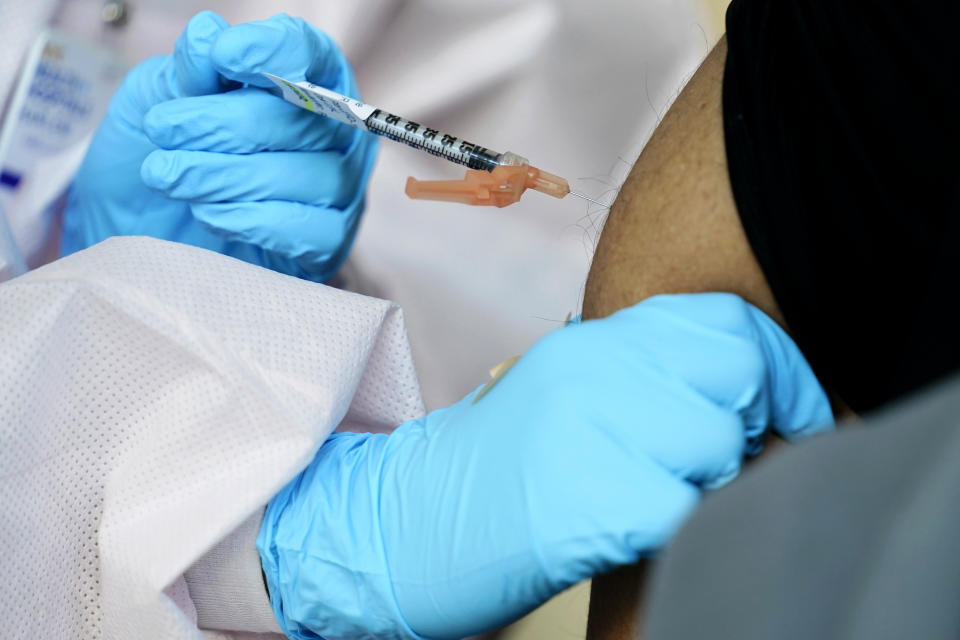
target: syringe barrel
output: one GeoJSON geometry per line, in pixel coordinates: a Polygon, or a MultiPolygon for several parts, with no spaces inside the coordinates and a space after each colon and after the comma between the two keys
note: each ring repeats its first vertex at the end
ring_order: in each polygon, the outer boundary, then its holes
{"type": "Polygon", "coordinates": [[[469,168],[490,171],[501,165],[501,158],[512,154],[502,154],[452,135],[430,128],[377,108],[364,122],[369,130],[377,134],[402,143],[469,168]]]}
{"type": "Polygon", "coordinates": [[[527,163],[526,159],[509,152],[502,154],[452,135],[430,128],[306,81],[296,82],[269,74],[263,74],[279,88],[285,100],[304,109],[326,116],[353,127],[364,129],[473,169],[491,171],[500,166],[519,166],[527,163]]]}

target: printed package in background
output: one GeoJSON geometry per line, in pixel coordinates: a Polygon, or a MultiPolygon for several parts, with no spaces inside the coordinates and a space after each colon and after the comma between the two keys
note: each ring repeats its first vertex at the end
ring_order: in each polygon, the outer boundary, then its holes
{"type": "Polygon", "coordinates": [[[128,66],[122,59],[101,45],[82,41],[54,30],[48,30],[41,34],[27,57],[17,87],[5,112],[0,133],[0,209],[6,217],[14,247],[6,252],[24,257],[27,267],[32,268],[56,258],[58,249],[59,217],[65,192],[84,155],[91,138],[128,66]]]}

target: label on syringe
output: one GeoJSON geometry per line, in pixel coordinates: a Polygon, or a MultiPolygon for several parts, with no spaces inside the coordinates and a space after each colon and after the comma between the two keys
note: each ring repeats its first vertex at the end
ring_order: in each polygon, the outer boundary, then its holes
{"type": "Polygon", "coordinates": [[[332,118],[349,125],[364,130],[368,129],[365,121],[377,108],[306,81],[296,82],[287,80],[265,72],[264,75],[280,88],[285,100],[310,111],[332,118]]]}

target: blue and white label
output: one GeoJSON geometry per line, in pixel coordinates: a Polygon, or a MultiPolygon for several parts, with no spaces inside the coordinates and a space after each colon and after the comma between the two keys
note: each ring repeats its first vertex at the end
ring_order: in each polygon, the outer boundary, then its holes
{"type": "Polygon", "coordinates": [[[98,44],[49,30],[39,36],[27,57],[0,131],[0,207],[5,213],[13,238],[31,268],[57,256],[55,220],[62,202],[61,197],[83,157],[86,148],[109,103],[111,97],[128,66],[115,53],[98,44]]]}

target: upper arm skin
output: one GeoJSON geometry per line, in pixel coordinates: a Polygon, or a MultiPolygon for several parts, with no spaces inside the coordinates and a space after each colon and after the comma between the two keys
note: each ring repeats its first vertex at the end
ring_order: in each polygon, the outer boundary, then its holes
{"type": "MultiPolygon", "coordinates": [[[[654,295],[664,293],[720,291],[734,292],[761,309],[783,326],[783,318],[741,227],[729,182],[722,119],[722,79],[726,53],[726,39],[720,41],[678,97],[637,160],[608,217],[587,280],[583,309],[583,319],[602,317],[654,295]]],[[[588,631],[589,640],[630,640],[640,637],[644,562],[593,580],[588,631]]]]}
{"type": "Polygon", "coordinates": [[[583,310],[583,318],[603,317],[658,293],[725,291],[740,295],[782,324],[782,317],[740,224],[729,181],[725,152],[721,103],[723,70],[726,56],[726,40],[722,39],[702,64],[663,119],[633,167],[610,212],[599,241],[586,285],[583,310]]]}

